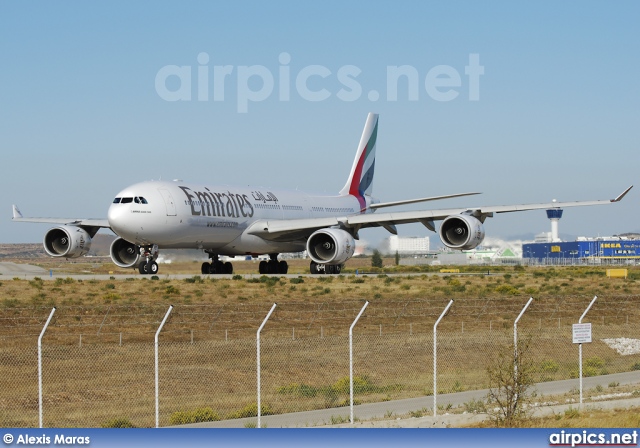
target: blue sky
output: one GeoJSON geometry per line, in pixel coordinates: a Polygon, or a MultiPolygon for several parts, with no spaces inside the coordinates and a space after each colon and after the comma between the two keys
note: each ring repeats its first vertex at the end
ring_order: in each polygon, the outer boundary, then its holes
{"type": "MultiPolygon", "coordinates": [[[[374,196],[385,201],[469,191],[483,191],[481,196],[429,205],[443,207],[612,198],[637,180],[640,127],[640,31],[637,25],[640,9],[638,2],[437,2],[139,2],[4,2],[0,3],[0,149],[4,157],[0,170],[0,208],[7,218],[0,221],[0,242],[39,242],[47,225],[10,223],[11,203],[17,203],[26,216],[103,218],[115,194],[129,184],[148,179],[180,179],[217,184],[247,184],[335,193],[344,185],[368,111],[380,113],[374,196]],[[191,101],[166,101],[156,88],[156,76],[166,66],[191,67],[191,101]],[[406,78],[399,81],[397,101],[388,99],[388,67],[409,66],[417,76],[417,98],[409,98],[406,78]],[[443,67],[460,75],[453,87],[436,87],[435,92],[452,92],[458,95],[445,102],[428,93],[429,76],[443,67]],[[245,101],[247,112],[242,114],[240,98],[265,88],[259,75],[244,81],[240,74],[257,67],[273,76],[274,89],[260,101],[245,101]],[[323,66],[329,75],[307,77],[307,90],[329,92],[327,100],[310,101],[296,88],[296,78],[311,66],[323,66]],[[478,77],[478,100],[471,100],[471,77],[464,72],[474,54],[485,72],[478,77]],[[348,102],[337,95],[345,86],[337,76],[341,69],[359,71],[349,79],[360,87],[361,95],[351,90],[348,102]],[[213,97],[215,66],[233,68],[224,85],[224,99],[213,97]],[[198,66],[207,71],[209,78],[206,100],[199,101],[198,66]],[[210,58],[204,65],[197,61],[201,52],[210,58]],[[281,100],[283,90],[289,90],[289,101],[281,100]],[[372,89],[379,93],[377,102],[370,99],[372,89]]],[[[565,210],[560,233],[591,236],[640,231],[637,186],[622,203],[613,206],[565,210]]],[[[550,229],[543,211],[502,215],[486,221],[487,236],[507,238],[550,229]]],[[[403,226],[401,236],[433,236],[421,226],[403,226]]],[[[377,241],[387,235],[382,229],[362,232],[365,240],[377,241]]],[[[183,87],[176,76],[163,79],[166,90],[175,91],[183,87]]]]}

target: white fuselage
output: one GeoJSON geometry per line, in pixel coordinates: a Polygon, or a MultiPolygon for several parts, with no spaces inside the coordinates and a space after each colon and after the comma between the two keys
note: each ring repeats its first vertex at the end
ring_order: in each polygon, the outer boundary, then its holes
{"type": "Polygon", "coordinates": [[[122,190],[111,205],[108,212],[108,220],[111,228],[117,235],[130,242],[140,245],[157,245],[161,248],[194,248],[208,250],[221,254],[232,255],[273,253],[301,251],[305,249],[306,238],[288,241],[268,241],[245,232],[257,220],[283,220],[355,215],[361,213],[361,207],[355,196],[314,196],[298,191],[276,190],[259,187],[249,187],[215,186],[188,184],[181,181],[150,181],[136,184],[122,190]]]}

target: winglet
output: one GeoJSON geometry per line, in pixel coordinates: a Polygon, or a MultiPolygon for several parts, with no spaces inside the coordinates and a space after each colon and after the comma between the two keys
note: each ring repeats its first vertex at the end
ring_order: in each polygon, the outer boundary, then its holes
{"type": "Polygon", "coordinates": [[[16,205],[13,205],[13,219],[22,218],[23,218],[23,216],[20,211],[16,205]]]}
{"type": "Polygon", "coordinates": [[[629,187],[622,193],[614,199],[611,199],[611,202],[617,202],[621,201],[626,194],[633,188],[633,185],[632,185],[629,187]]]}

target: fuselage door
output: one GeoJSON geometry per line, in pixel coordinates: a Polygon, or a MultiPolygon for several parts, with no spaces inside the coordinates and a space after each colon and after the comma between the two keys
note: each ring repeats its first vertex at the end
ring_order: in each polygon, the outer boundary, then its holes
{"type": "Polygon", "coordinates": [[[158,190],[161,194],[164,200],[166,206],[166,210],[167,216],[176,216],[176,206],[173,198],[169,190],[163,188],[159,188],[158,190]]]}

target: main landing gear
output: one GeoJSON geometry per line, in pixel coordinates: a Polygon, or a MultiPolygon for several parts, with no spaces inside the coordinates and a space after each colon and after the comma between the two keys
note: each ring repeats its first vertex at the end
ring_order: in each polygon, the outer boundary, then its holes
{"type": "MultiPolygon", "coordinates": [[[[233,274],[233,265],[229,262],[223,262],[219,260],[219,255],[207,251],[212,262],[204,262],[201,267],[201,274],[233,274]]],[[[288,265],[286,261],[277,261],[278,253],[273,254],[269,254],[270,258],[268,261],[264,260],[259,263],[259,274],[287,274],[288,270],[288,265]]]]}
{"type": "Polygon", "coordinates": [[[218,255],[207,252],[211,260],[211,263],[206,262],[202,263],[201,270],[201,274],[233,274],[233,267],[232,263],[228,262],[224,262],[220,261],[218,255]]]}
{"type": "Polygon", "coordinates": [[[277,253],[273,254],[269,254],[270,258],[268,261],[264,260],[259,263],[259,274],[287,274],[288,270],[288,266],[287,262],[283,260],[279,261],[277,259],[278,254],[277,253]]]}
{"type": "Polygon", "coordinates": [[[321,264],[311,261],[310,266],[310,274],[340,274],[342,265],[333,265],[321,264]]]}

